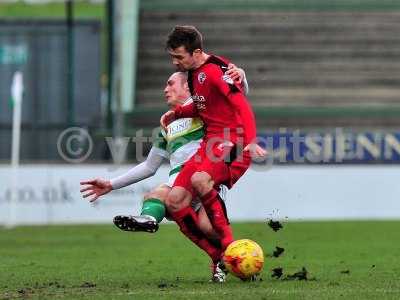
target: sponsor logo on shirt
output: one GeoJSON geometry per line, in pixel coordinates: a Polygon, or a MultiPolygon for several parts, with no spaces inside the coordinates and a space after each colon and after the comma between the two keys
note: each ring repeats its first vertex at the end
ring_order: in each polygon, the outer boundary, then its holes
{"type": "Polygon", "coordinates": [[[192,118],[182,118],[184,119],[180,119],[176,120],[169,125],[168,126],[168,135],[169,137],[173,137],[174,135],[182,133],[190,129],[192,125],[192,118]]]}
{"type": "Polygon", "coordinates": [[[206,76],[204,72],[202,72],[198,74],[198,80],[200,84],[203,84],[206,79],[206,76]]]}
{"type": "Polygon", "coordinates": [[[195,95],[193,96],[192,97],[193,101],[196,106],[197,110],[205,110],[206,108],[206,100],[204,96],[195,95]]]}

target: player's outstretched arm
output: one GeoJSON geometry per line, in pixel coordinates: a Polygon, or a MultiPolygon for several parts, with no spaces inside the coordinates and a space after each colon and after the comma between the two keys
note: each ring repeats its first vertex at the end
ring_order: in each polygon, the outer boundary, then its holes
{"type": "Polygon", "coordinates": [[[110,180],[113,189],[117,189],[125,187],[143,180],[152,176],[153,176],[160,167],[163,161],[168,155],[165,151],[153,146],[150,151],[145,161],[134,167],[129,170],[125,173],[120,176],[110,180]]]}
{"type": "Polygon", "coordinates": [[[92,196],[88,201],[92,202],[96,201],[99,197],[108,193],[113,190],[125,187],[138,182],[149,177],[153,176],[161,165],[163,161],[166,156],[166,152],[154,146],[150,151],[150,152],[145,161],[127,171],[127,172],[115,178],[108,180],[98,178],[91,180],[83,181],[79,184],[84,187],[80,190],[84,199],[85,198],[92,196]]]}

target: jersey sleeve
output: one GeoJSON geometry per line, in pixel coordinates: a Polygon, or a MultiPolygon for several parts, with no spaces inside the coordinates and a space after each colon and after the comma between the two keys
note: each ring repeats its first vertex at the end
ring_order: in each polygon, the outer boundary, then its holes
{"type": "Polygon", "coordinates": [[[198,113],[195,105],[192,101],[190,104],[185,105],[181,105],[177,107],[174,109],[175,113],[175,119],[186,118],[193,118],[198,116],[198,113]]]}
{"type": "Polygon", "coordinates": [[[168,158],[167,145],[167,141],[163,134],[162,130],[161,129],[153,142],[153,147],[158,154],[166,158],[168,158]]]}
{"type": "Polygon", "coordinates": [[[127,172],[117,177],[110,180],[112,188],[115,190],[138,182],[147,178],[153,176],[160,167],[165,157],[162,155],[160,155],[160,148],[153,147],[150,152],[145,161],[127,171],[127,172]]]}
{"type": "Polygon", "coordinates": [[[244,132],[244,140],[245,146],[255,141],[256,135],[256,126],[255,117],[252,109],[250,104],[247,99],[244,95],[235,85],[232,79],[228,75],[224,75],[222,71],[219,67],[215,66],[207,73],[207,77],[210,78],[210,85],[214,87],[218,91],[224,95],[235,109],[241,118],[243,126],[244,132]]]}

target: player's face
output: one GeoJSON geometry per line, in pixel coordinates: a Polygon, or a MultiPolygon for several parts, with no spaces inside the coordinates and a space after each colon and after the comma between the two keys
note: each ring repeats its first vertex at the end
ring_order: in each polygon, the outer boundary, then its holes
{"type": "Polygon", "coordinates": [[[169,49],[168,51],[171,57],[173,65],[176,67],[177,71],[188,71],[194,69],[195,63],[195,57],[196,56],[192,55],[197,53],[195,52],[192,54],[189,53],[184,46],[181,46],[175,49],[169,49]]]}
{"type": "Polygon", "coordinates": [[[176,72],[170,76],[167,82],[164,90],[165,98],[167,102],[167,104],[171,107],[173,107],[179,104],[182,104],[183,101],[187,99],[190,95],[187,84],[186,79],[181,73],[176,72]]]}

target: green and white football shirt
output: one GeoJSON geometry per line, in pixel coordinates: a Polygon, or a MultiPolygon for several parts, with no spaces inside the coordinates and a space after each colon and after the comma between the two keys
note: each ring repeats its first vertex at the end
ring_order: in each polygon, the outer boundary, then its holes
{"type": "MultiPolygon", "coordinates": [[[[182,168],[182,165],[195,154],[200,146],[204,134],[203,121],[199,118],[183,118],[174,121],[167,126],[167,132],[161,128],[161,130],[153,144],[153,146],[161,150],[163,156],[169,158],[171,169],[169,175],[169,180],[168,185],[172,186],[173,183],[177,175],[182,168]]],[[[192,100],[193,99],[189,98],[183,105],[191,104],[192,100]]]]}

